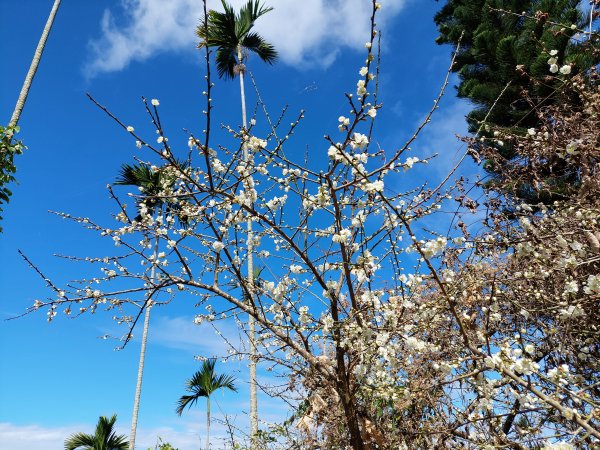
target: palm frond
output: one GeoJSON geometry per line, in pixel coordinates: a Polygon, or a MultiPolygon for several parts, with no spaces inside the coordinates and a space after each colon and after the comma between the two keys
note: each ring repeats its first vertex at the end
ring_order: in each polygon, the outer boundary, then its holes
{"type": "MultiPolygon", "coordinates": [[[[185,227],[189,225],[189,218],[180,216],[181,206],[165,198],[161,197],[161,191],[165,188],[172,188],[177,180],[176,176],[169,174],[162,169],[156,169],[144,164],[123,164],[114,185],[124,185],[135,186],[143,188],[143,195],[138,196],[138,208],[144,206],[151,214],[155,214],[155,209],[164,205],[167,213],[173,213],[185,227]]],[[[189,167],[188,161],[176,161],[176,166],[183,171],[189,167]]],[[[137,215],[136,220],[141,220],[141,215],[137,215]]]]}
{"type": "Polygon", "coordinates": [[[278,54],[273,45],[265,41],[261,36],[253,32],[246,35],[242,42],[242,46],[248,50],[254,52],[260,57],[262,61],[272,65],[276,61],[278,54]]]}
{"type": "Polygon", "coordinates": [[[267,13],[273,10],[273,7],[266,7],[260,4],[260,0],[249,0],[245,5],[241,7],[239,16],[240,20],[249,22],[253,24],[258,18],[267,13]]]}
{"type": "Polygon", "coordinates": [[[113,415],[110,419],[104,416],[100,416],[100,417],[96,426],[95,435],[96,440],[100,442],[107,442],[109,436],[113,431],[113,427],[116,421],[116,414],[113,415]]]}
{"type": "Polygon", "coordinates": [[[208,47],[217,47],[216,60],[218,74],[220,78],[232,79],[236,76],[235,66],[244,62],[244,56],[238,58],[238,50],[240,46],[259,55],[262,60],[270,64],[274,63],[277,58],[277,53],[274,47],[256,33],[250,33],[256,20],[261,16],[272,10],[274,8],[263,6],[259,0],[249,0],[240,10],[237,15],[232,6],[222,0],[224,12],[210,10],[206,18],[202,20],[197,28],[196,33],[201,40],[198,45],[199,48],[208,47]]]}
{"type": "Polygon", "coordinates": [[[122,164],[119,174],[115,182],[116,185],[122,185],[143,186],[152,183],[154,176],[153,170],[145,165],[136,165],[122,164]]]}
{"type": "Polygon", "coordinates": [[[91,435],[82,433],[76,433],[70,436],[65,442],[65,450],[74,450],[78,449],[87,450],[105,449],[114,450],[128,450],[129,444],[126,437],[122,435],[118,436],[113,428],[116,421],[116,413],[110,419],[104,416],[100,417],[96,426],[95,434],[91,435]]]}
{"type": "Polygon", "coordinates": [[[125,435],[117,436],[115,431],[113,432],[109,437],[107,443],[107,448],[111,450],[128,450],[129,446],[129,443],[125,435]]]}
{"type": "Polygon", "coordinates": [[[215,391],[216,389],[225,388],[237,392],[237,389],[235,385],[235,377],[228,375],[222,374],[218,376],[213,380],[213,384],[215,387],[215,391]]]}
{"type": "Polygon", "coordinates": [[[73,433],[65,442],[65,450],[74,450],[78,449],[89,450],[93,450],[95,442],[94,436],[83,433],[73,433]]]}
{"type": "Polygon", "coordinates": [[[176,411],[180,416],[186,407],[191,407],[202,397],[210,397],[214,391],[224,388],[237,392],[235,385],[235,378],[230,375],[216,375],[215,370],[216,359],[209,359],[204,361],[201,367],[186,383],[186,389],[192,395],[184,395],[180,397],[176,411]]]}
{"type": "Polygon", "coordinates": [[[229,47],[221,47],[217,50],[216,57],[216,63],[218,75],[220,78],[233,79],[235,76],[235,67],[237,63],[236,55],[237,49],[229,47]]]}
{"type": "Polygon", "coordinates": [[[181,416],[185,408],[193,406],[198,400],[201,396],[189,395],[184,395],[179,398],[177,405],[176,412],[179,416],[181,416]]]}

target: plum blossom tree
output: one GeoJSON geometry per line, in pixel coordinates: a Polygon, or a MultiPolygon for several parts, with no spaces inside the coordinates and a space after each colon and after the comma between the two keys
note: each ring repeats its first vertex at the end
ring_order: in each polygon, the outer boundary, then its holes
{"type": "MultiPolygon", "coordinates": [[[[424,169],[431,159],[410,156],[410,148],[437,109],[448,82],[448,75],[435,103],[413,135],[390,151],[374,145],[373,123],[383,105],[376,100],[378,70],[374,68],[375,17],[380,5],[373,1],[365,65],[359,69],[356,90],[344,98],[352,114],[329,121],[332,131],[307,159],[286,150],[305,113],[300,112],[288,127],[268,119],[269,129],[261,136],[253,129],[225,129],[240,145],[229,148],[210,144],[208,129],[203,141],[190,134],[191,165],[183,167],[174,156],[181,151],[171,147],[156,110],[148,110],[159,135],[148,140],[130,131],[134,140],[177,180],[157,195],[178,205],[158,224],[147,211],[136,221],[118,197],[118,227],[66,215],[117,244],[117,257],[87,259],[112,277],[88,279],[64,289],[47,280],[57,297],[35,302],[28,311],[46,309],[50,321],[62,307],[68,315],[74,306],[84,313],[107,308],[126,329],[126,341],[139,315],[134,296],[173,299],[179,291],[195,295],[207,311],[196,315],[195,321],[235,320],[246,332],[249,326],[237,317],[248,314],[256,320],[258,358],[290,381],[284,387],[269,386],[269,392],[297,406],[285,435],[295,442],[282,448],[438,449],[594,449],[600,441],[600,410],[598,329],[600,222],[598,199],[598,82],[594,71],[572,77],[561,73],[562,87],[579,95],[580,111],[557,107],[539,111],[542,126],[525,135],[514,130],[500,129],[494,139],[512,140],[530,159],[532,172],[522,173],[522,165],[506,168],[504,183],[526,175],[536,180],[536,158],[544,161],[557,151],[582,173],[582,182],[569,202],[555,203],[552,208],[518,203],[508,210],[497,199],[451,173],[437,184],[399,187],[406,171],[424,169]],[[252,250],[265,268],[258,279],[247,277],[244,268],[252,250]],[[154,258],[147,238],[155,239],[168,250],[154,258]],[[179,214],[191,219],[193,227],[173,226],[179,214]],[[139,268],[140,262],[155,268],[154,278],[139,268]]],[[[480,140],[462,158],[486,147],[480,140]]],[[[231,348],[232,356],[247,356],[243,349],[231,348]]],[[[111,115],[125,131],[124,123],[111,115]]]]}

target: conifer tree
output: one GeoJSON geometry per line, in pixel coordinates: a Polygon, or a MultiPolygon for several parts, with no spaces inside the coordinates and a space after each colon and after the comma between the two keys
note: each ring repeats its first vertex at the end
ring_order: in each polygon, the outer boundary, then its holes
{"type": "MultiPolygon", "coordinates": [[[[565,74],[558,72],[558,67],[570,66],[570,76],[585,71],[600,61],[600,54],[594,49],[596,37],[581,32],[588,27],[589,16],[579,8],[580,0],[449,0],[434,18],[440,33],[436,43],[460,45],[453,70],[459,74],[458,96],[472,101],[476,107],[467,115],[469,131],[483,137],[492,137],[493,130],[507,127],[524,134],[528,128],[535,128],[541,122],[536,112],[540,107],[573,100],[564,94],[564,89],[559,89],[565,74]],[[555,58],[557,67],[552,67],[551,58],[555,58]]],[[[552,187],[541,192],[531,185],[514,186],[511,192],[502,192],[534,203],[541,201],[547,203],[561,197],[561,185],[577,183],[576,174],[567,167],[553,167],[544,185],[552,187]]],[[[485,168],[493,177],[499,170],[498,164],[513,162],[520,157],[518,149],[498,142],[495,149],[502,158],[486,161],[485,168]]]]}

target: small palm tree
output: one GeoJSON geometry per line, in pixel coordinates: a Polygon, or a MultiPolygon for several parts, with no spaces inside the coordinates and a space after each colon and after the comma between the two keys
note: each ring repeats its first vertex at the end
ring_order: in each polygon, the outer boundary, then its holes
{"type": "MultiPolygon", "coordinates": [[[[274,8],[262,6],[259,0],[248,0],[237,14],[227,2],[221,0],[224,12],[211,10],[197,28],[197,35],[201,39],[198,48],[205,48],[216,47],[216,59],[218,75],[222,78],[232,79],[239,74],[240,84],[243,129],[247,130],[247,120],[244,84],[245,64],[250,52],[257,54],[261,60],[271,65],[277,60],[277,52],[273,46],[256,33],[251,31],[257,19],[274,8]]],[[[250,378],[250,405],[251,437],[254,444],[258,432],[258,427],[256,365],[256,348],[255,321],[253,316],[249,315],[248,322],[251,359],[249,364],[250,378]]],[[[252,241],[253,235],[251,218],[247,220],[248,253],[247,262],[248,266],[247,277],[251,296],[253,291],[253,256],[252,241]]],[[[244,146],[244,161],[248,164],[249,156],[247,150],[244,146]]]]}
{"type": "Polygon", "coordinates": [[[203,362],[201,369],[194,374],[186,383],[186,390],[192,394],[180,396],[176,410],[177,414],[181,416],[185,408],[193,406],[201,397],[206,397],[207,405],[207,427],[206,450],[209,450],[210,442],[210,396],[217,390],[224,388],[237,392],[234,382],[235,378],[230,375],[216,375],[215,370],[216,359],[208,359],[203,362]]]}
{"type": "Polygon", "coordinates": [[[65,450],[127,450],[129,445],[125,436],[116,436],[114,429],[114,425],[116,421],[116,414],[109,419],[104,416],[100,416],[94,435],[82,433],[76,433],[70,436],[65,442],[65,450]]]}

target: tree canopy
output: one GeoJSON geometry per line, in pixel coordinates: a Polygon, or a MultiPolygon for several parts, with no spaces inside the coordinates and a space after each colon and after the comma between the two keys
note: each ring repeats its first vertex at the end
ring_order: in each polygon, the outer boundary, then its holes
{"type": "MultiPolygon", "coordinates": [[[[491,137],[497,128],[512,128],[521,133],[540,124],[542,119],[537,112],[541,107],[570,101],[577,108],[577,97],[560,88],[564,83],[564,78],[585,71],[600,61],[600,53],[590,50],[596,37],[582,33],[587,27],[588,16],[579,7],[580,0],[449,0],[434,17],[440,33],[437,43],[459,45],[453,70],[459,74],[458,96],[471,100],[475,107],[467,116],[469,131],[483,137],[491,137]]],[[[577,183],[577,175],[565,166],[547,174],[548,192],[541,193],[529,184],[515,186],[510,194],[532,202],[550,202],[562,193],[561,185],[577,183]]],[[[514,161],[520,157],[519,150],[502,142],[496,142],[496,151],[502,158],[492,163],[488,160],[485,169],[494,176],[500,171],[498,164],[514,161]]]]}

